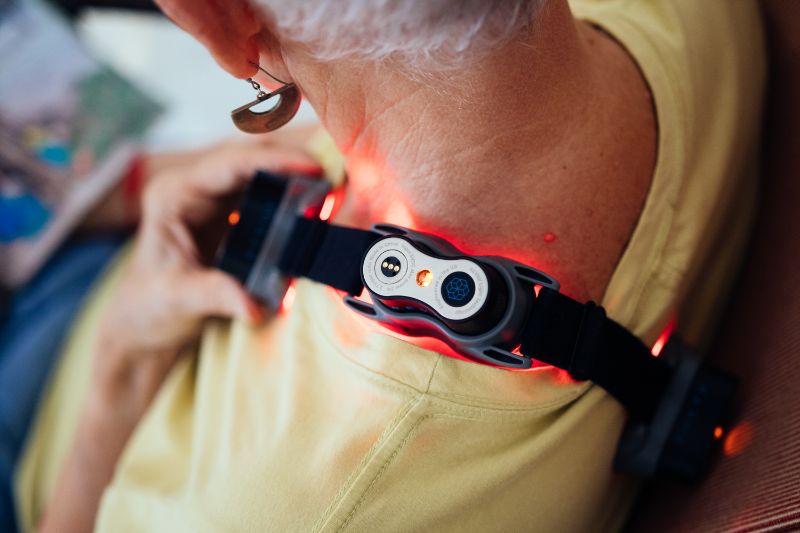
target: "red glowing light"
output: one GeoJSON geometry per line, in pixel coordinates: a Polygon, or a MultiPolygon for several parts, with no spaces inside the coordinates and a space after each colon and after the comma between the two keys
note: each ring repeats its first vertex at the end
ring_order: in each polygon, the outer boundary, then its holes
{"type": "Polygon", "coordinates": [[[334,193],[329,193],[326,197],[320,211],[319,219],[323,221],[327,221],[330,217],[333,211],[336,199],[334,193]]]}
{"type": "Polygon", "coordinates": [[[228,217],[228,221],[230,225],[235,225],[239,222],[240,218],[240,214],[238,211],[234,211],[230,213],[228,217]]]}
{"type": "Polygon", "coordinates": [[[658,357],[661,353],[666,343],[671,335],[675,329],[676,325],[674,320],[670,320],[666,325],[651,349],[651,353],[654,357],[658,357]]]}
{"type": "Polygon", "coordinates": [[[714,428],[713,435],[715,439],[719,440],[723,436],[724,432],[723,428],[720,426],[718,426],[714,428]]]}
{"type": "Polygon", "coordinates": [[[551,243],[555,241],[556,239],[556,235],[550,232],[546,233],[545,232],[543,239],[545,243],[551,243]]]}
{"type": "Polygon", "coordinates": [[[348,170],[348,178],[349,176],[348,187],[354,192],[356,196],[363,196],[371,194],[380,182],[381,174],[378,164],[374,161],[368,158],[357,157],[352,159],[349,163],[348,170]]]}
{"type": "Polygon", "coordinates": [[[385,219],[388,223],[408,228],[414,228],[415,226],[411,212],[405,204],[399,201],[394,201],[389,206],[385,214],[385,219]]]}
{"type": "Polygon", "coordinates": [[[288,313],[291,309],[294,303],[296,295],[295,287],[289,286],[285,294],[281,304],[280,309],[281,313],[288,313]]]}
{"type": "Polygon", "coordinates": [[[752,424],[748,422],[743,421],[731,429],[723,442],[723,453],[728,457],[732,457],[741,454],[752,443],[754,432],[752,424]]]}

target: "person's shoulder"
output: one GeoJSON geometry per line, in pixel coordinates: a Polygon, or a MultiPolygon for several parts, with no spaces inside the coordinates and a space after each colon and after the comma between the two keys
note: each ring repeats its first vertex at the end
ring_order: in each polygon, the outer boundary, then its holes
{"type": "MultiPolygon", "coordinates": [[[[575,17],[602,29],[619,42],[637,63],[650,89],[657,118],[658,152],[655,172],[648,199],[636,229],[606,291],[604,303],[611,316],[648,340],[654,340],[676,308],[686,299],[686,288],[696,279],[708,253],[708,243],[714,241],[726,225],[729,229],[728,241],[733,230],[745,232],[742,222],[747,217],[725,218],[724,213],[733,213],[737,200],[751,193],[765,77],[766,56],[760,11],[755,0],[669,0],[569,0],[575,17]]],[[[719,291],[713,290],[710,299],[717,298],[719,291]]]]}
{"type": "MultiPolygon", "coordinates": [[[[636,61],[651,89],[658,118],[660,136],[668,135],[679,153],[674,155],[678,160],[691,159],[701,143],[735,137],[732,126],[757,129],[766,75],[766,50],[761,13],[756,0],[671,0],[667,2],[654,0],[570,0],[570,5],[576,17],[601,28],[620,42],[636,61]]],[[[662,141],[660,151],[667,148],[662,141]]]]}
{"type": "Polygon", "coordinates": [[[570,6],[576,17],[601,27],[622,43],[637,60],[647,76],[651,63],[656,62],[675,83],[712,85],[713,80],[729,82],[743,72],[747,74],[739,82],[758,84],[763,76],[765,53],[761,13],[755,0],[738,0],[734,2],[723,0],[672,0],[668,2],[649,0],[570,0],[570,6]]]}

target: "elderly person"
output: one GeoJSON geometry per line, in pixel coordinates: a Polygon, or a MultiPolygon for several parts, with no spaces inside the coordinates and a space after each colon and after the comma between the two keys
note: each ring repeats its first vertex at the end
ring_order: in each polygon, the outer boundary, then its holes
{"type": "MultiPolygon", "coordinates": [[[[183,531],[612,530],[620,527],[634,497],[635,482],[612,471],[612,459],[626,413],[601,389],[548,367],[520,374],[455,359],[415,340],[394,337],[348,312],[332,289],[299,281],[292,311],[267,317],[233,280],[203,265],[201,227],[223,208],[220,199],[241,188],[260,161],[244,158],[215,165],[200,164],[155,181],[145,195],[143,220],[136,243],[100,285],[77,323],[40,411],[18,478],[19,508],[24,525],[47,531],[183,531]]],[[[398,2],[161,0],[165,12],[207,46],[223,68],[241,79],[255,75],[258,64],[277,78],[298,84],[343,156],[347,191],[335,222],[362,227],[384,220],[444,235],[468,253],[505,255],[548,271],[577,299],[602,301],[612,317],[651,344],[671,319],[692,342],[702,341],[742,246],[753,205],[754,167],[763,67],[759,14],[752,2],[542,0],[398,2]]],[[[331,150],[317,142],[314,150],[331,163],[331,150]]]]}

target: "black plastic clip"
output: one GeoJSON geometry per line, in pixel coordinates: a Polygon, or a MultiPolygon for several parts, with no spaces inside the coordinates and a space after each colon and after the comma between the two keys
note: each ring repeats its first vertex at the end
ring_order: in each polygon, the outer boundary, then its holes
{"type": "Polygon", "coordinates": [[[730,374],[702,363],[701,358],[676,337],[671,336],[660,356],[674,362],[672,378],[652,418],[647,421],[630,421],[624,431],[615,458],[615,469],[643,477],[661,476],[695,483],[706,474],[711,464],[712,457],[719,446],[722,430],[729,426],[733,414],[738,380],[730,374]]]}

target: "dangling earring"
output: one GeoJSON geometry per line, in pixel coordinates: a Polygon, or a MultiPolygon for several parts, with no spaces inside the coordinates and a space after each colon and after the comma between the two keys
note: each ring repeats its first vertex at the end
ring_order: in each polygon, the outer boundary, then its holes
{"type": "Polygon", "coordinates": [[[257,99],[232,111],[231,116],[236,127],[242,131],[255,134],[269,132],[277,129],[286,124],[297,113],[301,100],[301,94],[294,83],[286,83],[274,77],[261,67],[256,65],[260,70],[273,79],[285,85],[270,93],[264,92],[259,84],[252,78],[246,79],[257,92],[257,99]],[[269,110],[261,112],[252,111],[252,108],[273,97],[279,97],[277,104],[269,110]]]}

